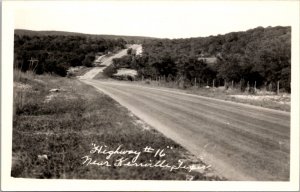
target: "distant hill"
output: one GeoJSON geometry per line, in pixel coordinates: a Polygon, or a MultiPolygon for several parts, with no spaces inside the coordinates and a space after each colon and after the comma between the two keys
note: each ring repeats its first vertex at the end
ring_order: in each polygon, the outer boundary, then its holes
{"type": "Polygon", "coordinates": [[[280,81],[280,87],[290,92],[291,70],[291,27],[287,26],[276,26],[274,27],[258,27],[245,31],[233,32],[222,35],[213,36],[176,39],[159,39],[148,41],[143,44],[143,52],[142,57],[132,61],[132,66],[136,68],[139,75],[148,78],[156,79],[158,77],[168,77],[169,80],[177,80],[182,77],[189,87],[196,80],[202,84],[207,84],[211,85],[215,82],[220,82],[221,87],[227,82],[235,82],[240,84],[243,89],[247,87],[247,81],[250,86],[258,88],[265,87],[269,90],[276,91],[274,85],[280,81]]]}
{"type": "Polygon", "coordinates": [[[138,56],[130,55],[119,60],[119,66],[127,66],[138,71],[139,77],[155,79],[162,77],[172,81],[182,80],[186,85],[181,87],[192,86],[195,80],[201,84],[212,85],[214,81],[219,83],[215,86],[223,86],[229,82],[233,82],[240,85],[241,90],[245,90],[250,87],[261,88],[265,88],[269,91],[276,91],[276,86],[280,81],[280,88],[284,88],[289,93],[291,89],[291,26],[277,26],[273,27],[258,27],[244,31],[227,33],[227,34],[214,36],[173,39],[132,36],[106,35],[98,35],[57,31],[45,31],[15,30],[15,52],[17,56],[15,64],[19,66],[29,66],[28,60],[32,57],[38,58],[40,62],[41,71],[54,72],[64,75],[61,71],[65,72],[69,66],[89,66],[92,56],[99,52],[106,53],[124,48],[127,43],[135,43],[142,44],[143,49],[142,54],[138,56]]]}
{"type": "Polygon", "coordinates": [[[95,34],[87,34],[75,32],[57,31],[39,31],[20,29],[15,29],[15,31],[14,31],[16,35],[25,36],[23,35],[30,36],[81,36],[98,38],[111,39],[116,39],[121,38],[125,40],[126,42],[131,43],[141,43],[146,40],[150,40],[157,39],[159,38],[150,37],[136,36],[132,36],[114,35],[107,35],[103,34],[99,35],[95,34]]]}

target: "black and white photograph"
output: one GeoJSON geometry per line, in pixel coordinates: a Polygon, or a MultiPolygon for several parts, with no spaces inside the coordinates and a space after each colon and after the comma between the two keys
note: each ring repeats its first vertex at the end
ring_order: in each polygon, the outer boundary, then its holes
{"type": "Polygon", "coordinates": [[[157,190],[221,191],[226,190],[299,190],[299,1],[115,1],[7,1],[2,1],[1,102],[1,171],[3,190],[142,190],[146,191],[157,190]]]}

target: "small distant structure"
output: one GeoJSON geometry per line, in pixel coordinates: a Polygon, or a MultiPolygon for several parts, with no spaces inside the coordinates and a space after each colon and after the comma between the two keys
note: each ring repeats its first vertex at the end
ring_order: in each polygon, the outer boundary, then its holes
{"type": "Polygon", "coordinates": [[[131,69],[122,68],[118,69],[117,73],[113,75],[116,79],[123,80],[129,80],[133,81],[135,80],[137,75],[137,71],[132,69],[131,69]]]}
{"type": "Polygon", "coordinates": [[[106,52],[97,52],[95,55],[95,57],[99,57],[106,54],[104,53],[106,52]]]}
{"type": "Polygon", "coordinates": [[[142,46],[139,46],[135,49],[136,55],[141,55],[142,53],[142,46]]]}
{"type": "Polygon", "coordinates": [[[201,61],[201,60],[207,63],[208,64],[215,64],[217,61],[217,57],[198,57],[198,59],[196,60],[201,61]]]}
{"type": "Polygon", "coordinates": [[[95,56],[96,58],[94,62],[92,62],[96,65],[101,64],[103,61],[105,57],[105,55],[103,54],[101,55],[97,55],[95,56]]]}

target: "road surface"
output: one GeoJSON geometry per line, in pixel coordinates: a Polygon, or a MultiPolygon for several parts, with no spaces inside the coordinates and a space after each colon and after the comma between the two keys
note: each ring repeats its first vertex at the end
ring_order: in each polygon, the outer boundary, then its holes
{"type": "MultiPolygon", "coordinates": [[[[102,73],[104,69],[108,66],[112,64],[112,60],[115,58],[119,58],[124,56],[127,55],[127,50],[129,49],[123,49],[117,53],[113,55],[108,57],[104,56],[105,57],[101,56],[101,58],[96,59],[96,62],[98,62],[98,59],[101,60],[101,67],[97,67],[99,66],[93,68],[82,76],[79,76],[78,78],[83,80],[84,79],[91,79],[95,77],[98,73],[102,73]]],[[[127,48],[132,48],[133,50],[140,49],[141,47],[141,45],[135,44],[131,45],[127,48]]]]}
{"type": "MultiPolygon", "coordinates": [[[[164,88],[152,88],[144,86],[115,81],[95,80],[93,78],[100,70],[95,68],[78,79],[105,93],[130,110],[134,114],[165,135],[180,144],[208,164],[211,164],[220,175],[232,180],[284,181],[289,180],[290,152],[290,113],[243,104],[219,100],[211,98],[188,94],[164,88]]],[[[112,58],[120,57],[126,54],[126,48],[107,60],[104,64],[108,66],[111,62],[112,58]]],[[[132,48],[137,48],[135,44],[132,48]]]]}
{"type": "Polygon", "coordinates": [[[224,176],[230,180],[258,180],[262,181],[271,180],[289,180],[289,174],[290,132],[290,113],[284,112],[247,105],[224,101],[163,89],[151,88],[127,83],[98,81],[89,79],[83,81],[91,85],[110,96],[149,124],[168,137],[179,143],[198,157],[203,159],[207,163],[212,165],[220,175],[224,176]]]}

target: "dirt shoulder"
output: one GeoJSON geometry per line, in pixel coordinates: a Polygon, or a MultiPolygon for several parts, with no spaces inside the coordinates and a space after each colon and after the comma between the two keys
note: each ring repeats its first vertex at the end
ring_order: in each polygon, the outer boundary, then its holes
{"type": "Polygon", "coordinates": [[[231,89],[225,90],[224,87],[215,88],[193,87],[182,89],[177,88],[172,82],[171,84],[160,82],[154,81],[150,81],[143,81],[127,82],[123,81],[123,83],[133,83],[138,85],[156,88],[162,88],[170,90],[175,91],[203,96],[240,103],[248,104],[256,106],[284,111],[289,112],[291,107],[291,95],[287,93],[282,93],[278,95],[274,93],[270,92],[258,91],[258,94],[253,94],[243,93],[236,89],[231,89]]]}
{"type": "Polygon", "coordinates": [[[196,158],[179,145],[161,134],[130,113],[127,109],[121,106],[109,97],[100,93],[93,88],[77,80],[50,76],[35,76],[31,74],[20,74],[14,80],[14,106],[13,129],[13,162],[11,174],[13,177],[30,178],[102,179],[132,179],[155,180],[220,180],[224,179],[214,174],[213,169],[196,158]]]}

